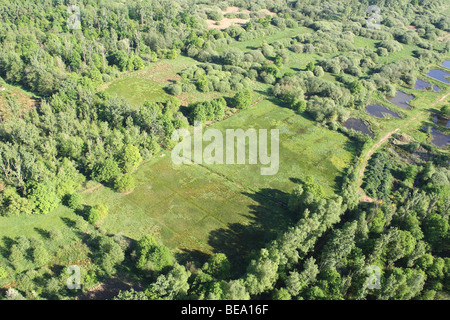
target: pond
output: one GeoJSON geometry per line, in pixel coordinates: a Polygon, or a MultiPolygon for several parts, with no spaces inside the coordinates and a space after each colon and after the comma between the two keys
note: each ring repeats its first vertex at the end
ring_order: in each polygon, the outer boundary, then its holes
{"type": "MultiPolygon", "coordinates": [[[[450,136],[443,133],[442,133],[436,129],[431,127],[431,131],[430,132],[433,138],[431,142],[433,144],[440,148],[445,148],[450,142],[450,136]]],[[[425,126],[424,130],[427,131],[427,129],[425,126]]]]}
{"type": "Polygon", "coordinates": [[[450,69],[450,60],[445,60],[442,64],[441,66],[445,68],[450,69]]]}
{"type": "Polygon", "coordinates": [[[434,116],[433,118],[433,122],[441,126],[443,126],[447,128],[450,128],[450,120],[445,119],[438,116],[434,116]]]}
{"type": "Polygon", "coordinates": [[[414,95],[410,95],[402,91],[398,90],[395,97],[391,98],[389,101],[393,104],[403,109],[411,109],[411,107],[409,104],[410,101],[414,99],[414,95]]]}
{"type": "Polygon", "coordinates": [[[372,139],[374,136],[375,135],[371,132],[369,127],[366,122],[361,119],[355,118],[349,118],[345,123],[344,121],[344,126],[349,129],[353,129],[353,130],[369,135],[372,139]]]}
{"type": "MultiPolygon", "coordinates": [[[[424,79],[417,79],[416,83],[414,88],[417,90],[427,90],[427,89],[432,87],[432,84],[423,80],[424,79]]],[[[433,85],[433,91],[438,92],[439,92],[443,89],[436,85],[433,85]]]]}
{"type": "Polygon", "coordinates": [[[446,78],[449,77],[450,77],[450,74],[442,70],[438,69],[433,69],[429,71],[430,72],[426,75],[434,79],[447,84],[450,84],[450,81],[446,78]]]}
{"type": "Polygon", "coordinates": [[[366,111],[371,115],[378,118],[383,118],[386,116],[391,116],[395,118],[400,118],[399,114],[393,111],[382,105],[376,104],[372,105],[367,106],[366,111]]]}

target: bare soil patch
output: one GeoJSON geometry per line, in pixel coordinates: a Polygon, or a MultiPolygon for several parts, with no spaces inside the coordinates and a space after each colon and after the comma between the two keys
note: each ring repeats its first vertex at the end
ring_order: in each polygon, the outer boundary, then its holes
{"type": "MultiPolygon", "coordinates": [[[[223,30],[233,25],[245,25],[251,19],[232,18],[228,18],[224,17],[221,21],[217,22],[214,20],[208,19],[206,20],[208,29],[218,29],[223,30]]],[[[234,6],[230,6],[225,10],[221,10],[224,15],[228,13],[246,13],[250,14],[251,11],[234,6]]],[[[277,14],[267,9],[263,9],[258,12],[268,15],[273,16],[277,14]]]]}
{"type": "Polygon", "coordinates": [[[249,21],[250,21],[250,19],[230,18],[228,18],[224,17],[221,21],[217,22],[213,20],[209,19],[207,19],[208,30],[209,29],[218,29],[223,30],[233,25],[243,25],[249,21]]]}
{"type": "Polygon", "coordinates": [[[443,36],[437,37],[437,41],[444,42],[449,41],[450,39],[450,33],[445,33],[443,36]]]}
{"type": "Polygon", "coordinates": [[[112,278],[108,279],[102,283],[92,288],[82,295],[77,298],[77,300],[112,300],[116,296],[117,296],[120,291],[126,291],[132,289],[138,290],[142,290],[141,286],[132,285],[126,281],[117,277],[112,278]]]}

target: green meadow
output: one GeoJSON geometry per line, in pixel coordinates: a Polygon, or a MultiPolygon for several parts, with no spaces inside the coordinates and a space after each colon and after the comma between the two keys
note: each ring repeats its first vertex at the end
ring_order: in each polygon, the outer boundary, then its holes
{"type": "MultiPolygon", "coordinates": [[[[132,193],[120,194],[105,186],[90,189],[82,193],[85,206],[92,206],[98,203],[105,203],[109,208],[109,214],[100,225],[108,234],[120,234],[138,241],[144,234],[152,234],[161,239],[163,243],[179,254],[194,255],[203,255],[215,252],[224,252],[235,259],[251,250],[259,247],[292,224],[293,218],[286,208],[288,195],[296,184],[309,174],[323,187],[328,197],[338,187],[337,180],[354,156],[353,147],[349,140],[339,133],[318,127],[311,121],[289,109],[277,105],[269,100],[263,101],[229,118],[209,126],[223,132],[227,129],[279,129],[279,171],[276,175],[264,176],[260,174],[261,165],[194,164],[176,165],[172,162],[170,151],[164,152],[144,163],[133,173],[137,185],[132,193]]],[[[52,227],[76,220],[76,214],[66,207],[61,206],[47,215],[3,219],[0,228],[1,234],[12,237],[22,234],[31,236],[39,234],[39,229],[48,230],[52,227]]]]}
{"type": "Polygon", "coordinates": [[[163,102],[167,100],[169,96],[164,90],[162,85],[157,82],[139,77],[130,75],[118,79],[109,84],[109,85],[105,92],[125,99],[129,101],[132,106],[139,107],[144,101],[163,102]]]}
{"type": "Polygon", "coordinates": [[[266,241],[274,236],[278,230],[284,230],[291,222],[292,217],[286,209],[287,198],[293,187],[307,175],[313,175],[318,183],[322,185],[327,195],[331,195],[337,186],[336,179],[348,165],[353,156],[353,145],[341,134],[315,126],[313,122],[295,113],[291,110],[278,106],[268,100],[264,100],[256,105],[210,127],[221,130],[242,128],[269,129],[276,128],[280,130],[279,169],[277,174],[270,176],[261,176],[260,171],[261,165],[193,164],[174,165],[172,161],[170,152],[163,153],[140,166],[134,174],[137,184],[133,192],[126,194],[119,194],[104,186],[92,192],[83,194],[86,206],[105,202],[109,207],[110,214],[102,223],[102,227],[109,233],[115,234],[120,233],[132,239],[138,239],[149,232],[162,239],[164,244],[180,252],[209,254],[213,252],[225,252],[235,256],[262,245],[266,241]]]}

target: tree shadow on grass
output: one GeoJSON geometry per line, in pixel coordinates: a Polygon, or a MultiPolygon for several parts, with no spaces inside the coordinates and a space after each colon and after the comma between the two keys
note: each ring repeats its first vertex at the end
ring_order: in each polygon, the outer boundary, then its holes
{"type": "Polygon", "coordinates": [[[9,256],[11,246],[17,243],[13,238],[7,236],[3,236],[2,239],[2,244],[0,247],[0,255],[6,258],[9,256]]]}
{"type": "Polygon", "coordinates": [[[61,217],[61,219],[65,225],[69,228],[74,228],[76,225],[76,221],[66,217],[61,217]]]}
{"type": "Polygon", "coordinates": [[[41,228],[35,227],[34,230],[44,239],[49,239],[50,237],[50,232],[41,228]]]}
{"type": "MultiPolygon", "coordinates": [[[[280,198],[286,198],[287,194],[279,190],[267,188],[255,193],[244,192],[241,194],[252,200],[253,204],[248,205],[248,211],[239,216],[243,222],[235,223],[229,223],[226,228],[221,228],[211,231],[208,239],[208,243],[213,249],[213,253],[225,253],[231,263],[231,267],[232,277],[237,277],[244,272],[254,253],[256,253],[279,234],[284,231],[293,224],[294,218],[285,205],[280,200],[280,198]]],[[[203,264],[208,257],[203,253],[193,250],[184,250],[183,254],[185,259],[189,257],[203,264]]]]}

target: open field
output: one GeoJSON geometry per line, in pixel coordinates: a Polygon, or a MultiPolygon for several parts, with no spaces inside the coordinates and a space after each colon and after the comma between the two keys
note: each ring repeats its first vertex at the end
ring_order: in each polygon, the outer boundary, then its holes
{"type": "Polygon", "coordinates": [[[120,233],[137,240],[147,232],[160,236],[164,243],[170,247],[185,250],[196,250],[206,253],[217,251],[237,250],[236,245],[230,246],[229,242],[245,244],[249,249],[272,235],[271,231],[281,230],[289,224],[290,217],[282,204],[297,181],[308,175],[314,175],[317,182],[323,186],[329,196],[336,184],[335,180],[352,159],[352,147],[348,140],[340,134],[316,127],[312,122],[288,109],[281,108],[266,100],[251,108],[212,126],[222,131],[245,126],[256,128],[280,128],[280,169],[278,174],[273,176],[260,176],[258,165],[173,165],[169,152],[163,157],[158,157],[141,166],[134,175],[137,181],[137,188],[130,194],[120,195],[105,187],[84,195],[86,204],[92,205],[98,202],[110,204],[110,214],[101,225],[110,233],[120,233]]]}
{"type": "Polygon", "coordinates": [[[154,81],[141,78],[133,76],[129,76],[118,79],[109,85],[105,92],[119,97],[124,98],[130,102],[132,106],[139,107],[144,101],[159,102],[163,102],[167,100],[169,96],[163,89],[163,87],[158,83],[154,81]]]}
{"type": "MultiPolygon", "coordinates": [[[[236,258],[260,246],[279,231],[284,230],[292,223],[292,216],[286,209],[287,198],[294,185],[307,175],[313,175],[318,183],[322,185],[327,195],[331,195],[336,187],[336,179],[348,165],[353,156],[352,144],[343,135],[318,127],[311,121],[286,108],[279,107],[267,99],[238,114],[211,126],[221,130],[239,128],[271,129],[277,127],[280,131],[280,166],[278,174],[271,176],[260,176],[260,165],[174,165],[168,152],[145,163],[134,173],[137,185],[134,191],[128,194],[119,194],[104,186],[83,193],[84,204],[90,206],[100,203],[108,204],[110,214],[100,225],[110,234],[121,234],[136,240],[149,233],[161,239],[164,244],[181,254],[202,255],[218,252],[224,252],[236,258]]],[[[63,225],[64,218],[73,219],[76,215],[70,210],[62,206],[45,216],[32,216],[25,220],[21,217],[4,219],[0,231],[11,238],[20,234],[36,235],[36,228],[47,230],[52,226],[63,225]],[[25,223],[15,223],[20,218],[25,223]]]]}

